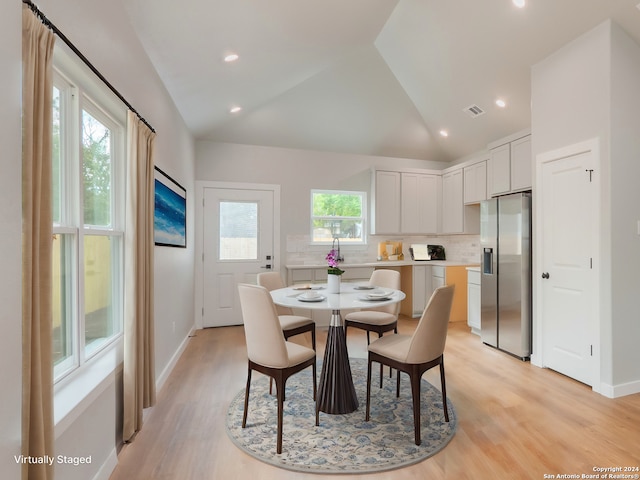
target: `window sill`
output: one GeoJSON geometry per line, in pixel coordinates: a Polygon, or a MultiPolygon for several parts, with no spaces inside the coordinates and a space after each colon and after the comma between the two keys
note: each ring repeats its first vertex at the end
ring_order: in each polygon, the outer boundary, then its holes
{"type": "Polygon", "coordinates": [[[54,386],[54,414],[55,438],[59,437],[84,411],[94,401],[115,381],[118,372],[122,370],[123,354],[123,337],[121,336],[108,347],[67,377],[54,386]]]}

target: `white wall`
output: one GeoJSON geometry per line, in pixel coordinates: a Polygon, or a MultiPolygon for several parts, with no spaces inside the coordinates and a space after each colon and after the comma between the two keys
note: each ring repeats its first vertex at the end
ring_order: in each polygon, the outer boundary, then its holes
{"type": "Polygon", "coordinates": [[[21,360],[22,356],[21,343],[22,334],[21,323],[21,226],[22,222],[21,195],[21,2],[13,1],[0,4],[0,64],[2,68],[0,80],[0,143],[2,150],[0,157],[0,224],[2,232],[0,236],[0,250],[2,270],[0,277],[0,325],[2,329],[2,347],[0,351],[0,386],[0,406],[0,471],[3,478],[12,479],[20,477],[20,468],[14,460],[14,455],[19,455],[21,446],[21,360]]]}
{"type": "MultiPolygon", "coordinates": [[[[156,379],[163,380],[193,327],[193,284],[194,268],[193,241],[194,143],[174,105],[129,24],[123,2],[95,0],[39,0],[38,7],[79,49],[157,131],[155,163],[188,190],[188,247],[184,249],[155,247],[155,301],[156,379]]],[[[21,247],[21,119],[20,105],[21,85],[21,1],[3,2],[0,8],[0,62],[3,72],[0,78],[0,143],[2,147],[0,183],[0,217],[3,233],[0,237],[3,271],[0,288],[0,316],[3,332],[2,365],[14,367],[0,369],[0,382],[4,387],[0,396],[0,470],[2,478],[19,478],[19,469],[12,456],[20,453],[21,349],[20,255],[21,247]]],[[[74,421],[59,431],[56,440],[56,454],[79,455],[95,455],[90,468],[57,468],[57,478],[108,478],[110,471],[100,471],[102,461],[112,461],[121,430],[119,406],[121,375],[114,371],[111,382],[73,415],[74,421]]]]}
{"type": "Polygon", "coordinates": [[[638,222],[640,218],[640,114],[640,46],[615,24],[612,29],[611,70],[611,211],[612,283],[612,312],[613,322],[611,335],[613,348],[612,355],[612,384],[622,390],[636,382],[636,391],[640,390],[640,349],[637,344],[640,337],[640,323],[638,311],[638,297],[640,293],[640,253],[640,239],[638,222]]]}
{"type": "MultiPolygon", "coordinates": [[[[281,185],[281,236],[282,242],[280,259],[284,263],[288,255],[300,249],[295,244],[301,242],[310,235],[310,189],[354,190],[370,192],[371,167],[404,168],[415,168],[441,170],[451,165],[444,163],[419,160],[313,151],[281,148],[198,141],[196,145],[196,179],[200,181],[219,181],[276,184],[281,185]]],[[[368,256],[368,261],[375,260],[376,242],[386,240],[385,236],[372,239],[373,245],[371,252],[353,247],[345,250],[345,255],[353,261],[359,257],[368,256]]],[[[318,259],[324,261],[325,248],[319,248],[318,259]]]]}
{"type": "MultiPolygon", "coordinates": [[[[638,338],[637,296],[640,289],[639,257],[640,253],[636,222],[640,217],[638,191],[640,145],[637,136],[640,126],[637,114],[640,98],[637,87],[640,83],[640,52],[637,45],[614,23],[607,21],[580,37],[532,68],[532,158],[542,153],[594,138],[599,138],[601,167],[597,174],[600,178],[600,251],[597,259],[600,263],[600,363],[601,373],[599,390],[614,395],[640,390],[640,354],[632,342],[638,338]]],[[[534,338],[537,323],[534,315],[534,338]]]]}

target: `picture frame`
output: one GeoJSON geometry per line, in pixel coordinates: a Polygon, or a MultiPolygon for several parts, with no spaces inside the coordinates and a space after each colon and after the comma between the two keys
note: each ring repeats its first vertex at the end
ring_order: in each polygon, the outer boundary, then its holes
{"type": "Polygon", "coordinates": [[[166,173],[156,166],[154,170],[154,243],[158,246],[163,246],[183,248],[187,247],[186,224],[187,193],[186,189],[166,173]]]}

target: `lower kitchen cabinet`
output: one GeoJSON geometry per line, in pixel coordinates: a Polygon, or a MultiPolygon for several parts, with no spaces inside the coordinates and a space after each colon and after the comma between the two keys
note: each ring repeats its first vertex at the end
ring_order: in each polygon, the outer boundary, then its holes
{"type": "Polygon", "coordinates": [[[403,267],[401,271],[403,290],[407,296],[401,307],[401,313],[418,319],[422,314],[434,290],[440,286],[455,284],[455,289],[453,303],[450,317],[450,321],[467,321],[467,287],[466,266],[452,266],[448,267],[435,265],[416,265],[409,267],[403,267]]]}
{"type": "Polygon", "coordinates": [[[477,335],[480,335],[481,329],[481,296],[480,271],[476,269],[467,269],[467,321],[468,325],[471,329],[471,332],[477,335]]]}

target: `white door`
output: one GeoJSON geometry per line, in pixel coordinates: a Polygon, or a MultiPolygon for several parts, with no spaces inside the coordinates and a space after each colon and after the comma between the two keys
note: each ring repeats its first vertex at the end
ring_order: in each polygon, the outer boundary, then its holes
{"type": "Polygon", "coordinates": [[[593,171],[594,151],[588,150],[559,157],[542,163],[542,185],[538,190],[539,200],[542,210],[538,216],[541,222],[540,263],[541,308],[540,317],[542,324],[542,359],[543,365],[589,385],[593,385],[594,377],[593,347],[596,340],[595,329],[597,318],[597,279],[594,268],[597,240],[596,172],[593,171]]]}
{"type": "Polygon", "coordinates": [[[243,323],[237,290],[238,283],[248,283],[255,284],[257,274],[273,267],[276,232],[274,200],[276,193],[273,189],[237,188],[205,188],[203,192],[203,246],[203,327],[238,325],[243,323]]]}

